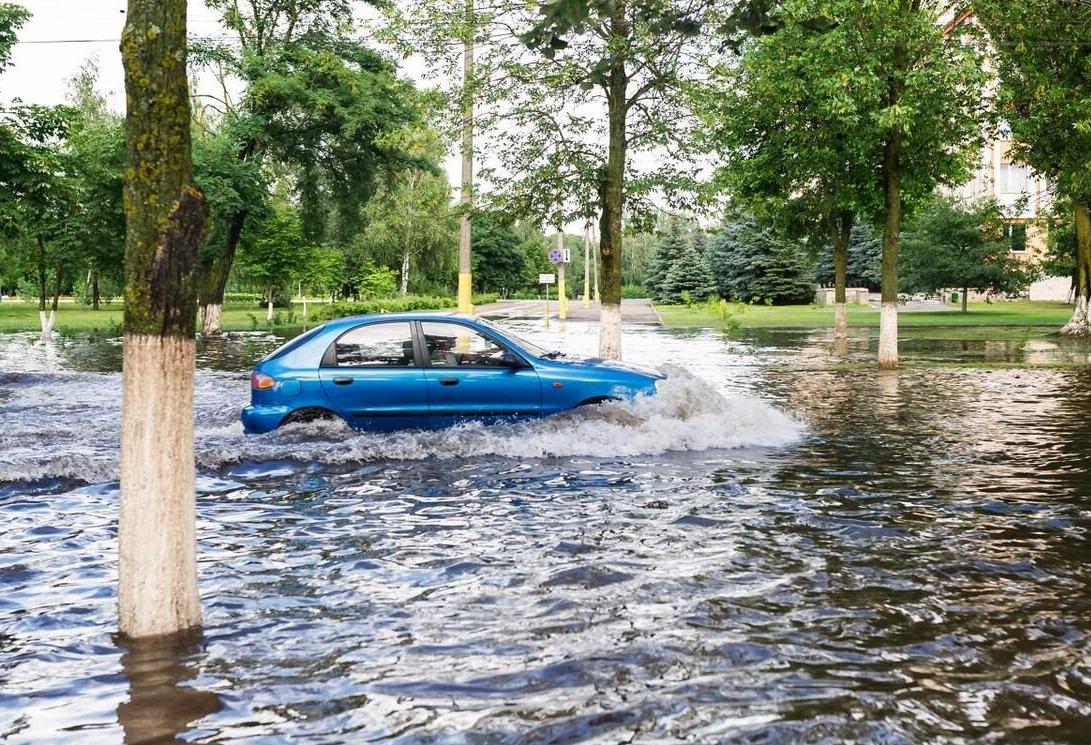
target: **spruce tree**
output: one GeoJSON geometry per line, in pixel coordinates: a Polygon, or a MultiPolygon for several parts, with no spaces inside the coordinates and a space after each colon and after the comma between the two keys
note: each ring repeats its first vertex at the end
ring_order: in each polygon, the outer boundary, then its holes
{"type": "Polygon", "coordinates": [[[657,302],[671,302],[665,292],[665,284],[669,273],[677,258],[686,244],[685,237],[680,222],[677,217],[672,217],[669,222],[667,231],[657,246],[649,265],[645,280],[645,285],[651,298],[657,302]]]}
{"type": "Polygon", "coordinates": [[[684,302],[688,299],[702,301],[716,294],[717,288],[706,260],[698,251],[693,244],[687,241],[683,243],[662,284],[662,294],[665,302],[672,303],[684,302]]]}
{"type": "Polygon", "coordinates": [[[769,228],[760,225],[752,216],[730,219],[711,244],[709,252],[711,272],[719,293],[723,297],[743,302],[770,302],[776,304],[799,304],[812,302],[814,292],[814,262],[802,246],[783,240],[769,228]]]}

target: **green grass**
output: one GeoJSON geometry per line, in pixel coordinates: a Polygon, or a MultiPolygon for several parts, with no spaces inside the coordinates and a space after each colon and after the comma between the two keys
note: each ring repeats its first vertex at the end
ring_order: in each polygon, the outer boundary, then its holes
{"type": "MultiPolygon", "coordinates": [[[[58,307],[55,329],[58,334],[70,334],[83,332],[120,333],[122,318],[122,305],[116,302],[95,311],[88,306],[62,300],[58,307]]],[[[0,332],[39,331],[40,327],[37,303],[6,302],[0,303],[0,332]]],[[[222,323],[225,331],[234,331],[262,330],[277,327],[266,324],[266,309],[248,304],[227,304],[223,310],[222,323]]],[[[302,303],[293,305],[295,319],[287,324],[287,309],[276,309],[281,318],[280,327],[302,326],[302,303]]],[[[312,319],[321,305],[312,302],[309,306],[309,314],[312,319]]]]}
{"type": "MultiPolygon", "coordinates": [[[[969,304],[969,312],[964,314],[959,311],[907,311],[899,313],[899,330],[935,329],[945,338],[978,338],[980,334],[969,329],[988,327],[1019,335],[1043,335],[1054,332],[1068,320],[1072,312],[1071,306],[1060,302],[1011,301],[990,303],[976,302],[969,304]]],[[[732,304],[730,308],[732,316],[741,328],[827,328],[833,326],[833,308],[826,306],[768,306],[732,304]]],[[[705,306],[696,304],[692,307],[680,306],[656,306],[665,325],[675,327],[719,327],[725,324],[709,313],[705,306]]],[[[878,327],[880,316],[878,309],[862,306],[848,306],[848,325],[859,327],[878,327]]]]}

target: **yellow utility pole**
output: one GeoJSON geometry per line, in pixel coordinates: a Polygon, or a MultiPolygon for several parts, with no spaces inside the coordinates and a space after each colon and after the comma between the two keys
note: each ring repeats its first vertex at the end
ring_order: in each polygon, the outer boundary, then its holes
{"type": "Polygon", "coordinates": [[[599,246],[592,223],[591,233],[593,248],[593,259],[594,265],[593,269],[594,281],[593,299],[596,303],[600,302],[599,279],[599,264],[598,260],[599,252],[599,246]]]}
{"type": "Polygon", "coordinates": [[[460,200],[463,212],[460,218],[459,259],[458,266],[458,308],[460,313],[472,313],[472,263],[471,259],[473,191],[473,138],[474,122],[473,83],[475,19],[474,14],[474,0],[465,0],[466,28],[463,44],[464,59],[463,82],[462,140],[461,144],[462,166],[460,200]]]}
{"type": "Polygon", "coordinates": [[[587,220],[584,227],[584,260],[583,264],[584,274],[584,281],[582,301],[582,307],[586,309],[590,307],[590,265],[591,221],[587,220]]]}

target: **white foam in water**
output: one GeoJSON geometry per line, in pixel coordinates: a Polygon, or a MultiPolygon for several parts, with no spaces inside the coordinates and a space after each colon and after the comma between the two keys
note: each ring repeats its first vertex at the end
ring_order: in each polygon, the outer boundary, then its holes
{"type": "Polygon", "coordinates": [[[744,396],[723,396],[707,383],[680,367],[666,368],[669,376],[656,395],[587,407],[543,419],[513,424],[487,425],[472,422],[444,430],[385,433],[355,433],[342,423],[321,422],[289,426],[265,436],[231,440],[221,446],[199,447],[198,460],[202,466],[214,466],[229,462],[286,458],[335,464],[389,460],[447,459],[490,455],[513,458],[538,458],[562,456],[608,457],[658,454],[669,451],[698,451],[756,446],[781,446],[797,440],[803,425],[760,400],[744,396]]]}

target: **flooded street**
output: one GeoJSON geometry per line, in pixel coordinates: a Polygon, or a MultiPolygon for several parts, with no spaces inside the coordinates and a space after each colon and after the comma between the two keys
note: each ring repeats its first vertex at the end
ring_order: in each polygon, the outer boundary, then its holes
{"type": "MultiPolygon", "coordinates": [[[[837,356],[824,332],[754,331],[733,339],[716,332],[633,326],[624,337],[626,361],[672,368],[661,395],[512,426],[374,435],[320,422],[261,436],[243,436],[237,412],[248,401],[249,367],[283,340],[261,332],[200,344],[197,381],[198,557],[206,626],[204,638],[162,649],[125,650],[114,641],[120,344],[116,341],[62,340],[47,349],[22,333],[0,337],[0,743],[272,742],[601,743],[1079,743],[1091,734],[1091,377],[1085,344],[1048,341],[934,342],[910,338],[903,346],[907,367],[891,374],[872,369],[875,335],[860,331],[837,356]]],[[[547,332],[528,320],[509,327],[547,346],[592,353],[598,328],[576,323],[547,332]]]]}

